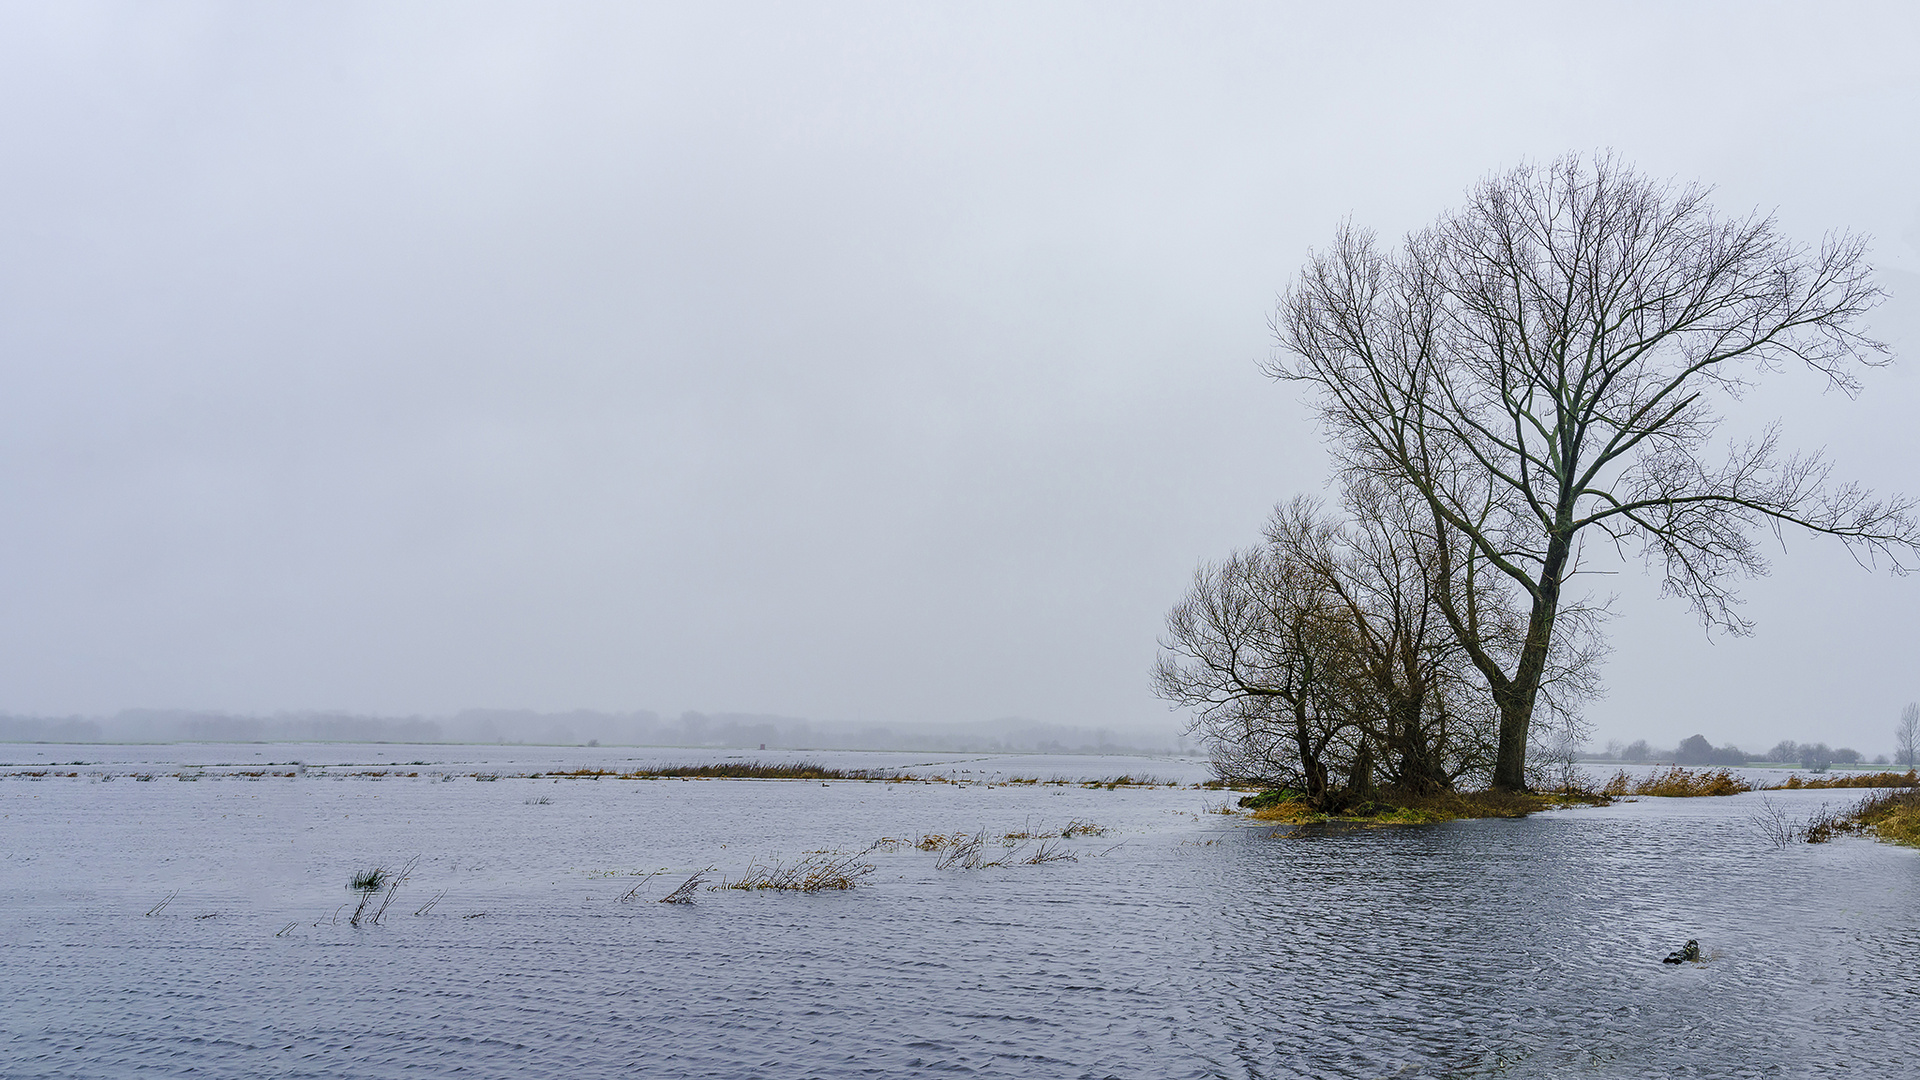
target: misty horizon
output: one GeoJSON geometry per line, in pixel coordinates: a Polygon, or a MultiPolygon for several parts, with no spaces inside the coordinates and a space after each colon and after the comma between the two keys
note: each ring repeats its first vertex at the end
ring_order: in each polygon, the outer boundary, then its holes
{"type": "Polygon", "coordinates": [[[891,726],[821,722],[791,716],[685,711],[673,717],[646,710],[618,713],[579,709],[553,712],[519,709],[468,709],[445,715],[384,716],[321,710],[255,715],[193,710],[127,709],[105,716],[30,717],[0,714],[0,743],[153,743],[157,742],[280,743],[314,742],[511,744],[794,750],[842,750],[1011,753],[1188,754],[1199,752],[1192,740],[1160,732],[1046,724],[1016,717],[969,724],[891,726]]]}

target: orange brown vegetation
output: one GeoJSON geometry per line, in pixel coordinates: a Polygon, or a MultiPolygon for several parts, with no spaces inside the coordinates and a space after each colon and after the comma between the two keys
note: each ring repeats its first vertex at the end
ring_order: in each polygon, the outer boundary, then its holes
{"type": "Polygon", "coordinates": [[[1903,774],[1893,772],[1865,773],[1842,776],[1829,776],[1814,778],[1804,778],[1796,774],[1768,790],[1855,788],[1912,788],[1920,785],[1920,776],[1911,770],[1903,774]]]}
{"type": "MultiPolygon", "coordinates": [[[[1867,798],[1848,815],[1849,822],[1863,829],[1870,829],[1884,840],[1909,846],[1920,847],[1920,788],[1909,786],[1902,790],[1889,790],[1867,798]]],[[[1914,773],[1905,774],[1911,779],[1914,773]]]]}
{"type": "Polygon", "coordinates": [[[1631,795],[1666,797],[1697,797],[1734,795],[1753,790],[1752,786],[1734,775],[1727,769],[1694,771],[1675,766],[1637,780],[1621,770],[1601,789],[1602,794],[1612,797],[1631,795]]]}

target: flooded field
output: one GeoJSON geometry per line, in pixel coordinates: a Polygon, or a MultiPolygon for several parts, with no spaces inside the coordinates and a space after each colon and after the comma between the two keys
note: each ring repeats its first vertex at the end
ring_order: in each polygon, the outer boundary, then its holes
{"type": "Polygon", "coordinates": [[[196,746],[0,746],[0,928],[9,949],[0,976],[0,1073],[10,1077],[527,1075],[688,1077],[967,1074],[1046,1077],[1719,1076],[1903,1075],[1919,1057],[1920,853],[1856,839],[1775,849],[1753,821],[1765,802],[1793,814],[1852,803],[1860,791],[1802,791],[1663,801],[1432,826],[1287,833],[1211,812],[1230,796],[1189,786],[1207,775],[1202,762],[1094,757],[758,753],[740,756],[945,777],[945,782],[557,779],[551,773],[720,760],[723,752],[552,747],[196,746]],[[807,894],[698,888],[687,905],[655,902],[702,869],[710,886],[821,851],[855,854],[872,869],[850,890],[807,894]],[[356,871],[414,865],[380,922],[351,926],[356,871]],[[921,840],[984,833],[984,867],[969,869],[921,840]],[[1666,967],[1659,958],[1694,937],[1708,962],[1666,967]],[[1123,774],[1173,785],[1086,787],[1123,774]]]}

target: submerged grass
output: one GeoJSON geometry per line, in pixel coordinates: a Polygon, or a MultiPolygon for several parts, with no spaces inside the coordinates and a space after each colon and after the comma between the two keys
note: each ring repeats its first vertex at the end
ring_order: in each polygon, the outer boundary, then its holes
{"type": "Polygon", "coordinates": [[[920,779],[890,770],[844,769],[827,767],[817,762],[784,762],[732,761],[723,762],[662,766],[638,769],[616,774],[598,770],[579,770],[572,773],[549,773],[550,776],[615,775],[623,779],[677,778],[694,779],[730,778],[735,779],[847,780],[877,780],[920,779]]]}
{"type": "MultiPolygon", "coordinates": [[[[416,769],[348,767],[333,773],[316,768],[309,774],[315,778],[373,780],[426,778],[436,781],[451,781],[457,776],[485,783],[508,779],[545,779],[550,780],[731,779],[876,782],[998,786],[1075,786],[1090,789],[1179,788],[1182,782],[1158,776],[1125,774],[1100,778],[1018,775],[1000,777],[917,773],[891,768],[836,768],[814,761],[776,762],[736,760],[712,762],[648,766],[624,770],[587,766],[575,768],[521,772],[478,771],[471,773],[439,771],[424,774],[416,769]]],[[[306,773],[305,767],[291,772],[263,769],[211,772],[192,770],[166,775],[180,780],[294,778],[306,773]]],[[[77,771],[62,772],[45,769],[0,771],[0,777],[33,780],[82,776],[77,771]]],[[[1231,786],[1218,780],[1184,786],[1213,789],[1231,786]]],[[[135,773],[130,777],[142,781],[156,780],[157,774],[135,773]]],[[[115,779],[114,773],[95,774],[103,781],[115,779]]]]}
{"type": "Polygon", "coordinates": [[[1072,819],[1058,831],[1035,831],[1030,827],[996,836],[985,833],[924,834],[912,845],[920,850],[938,853],[936,869],[976,870],[1016,865],[1042,865],[1053,862],[1078,861],[1078,857],[1058,842],[1086,836],[1103,836],[1109,831],[1106,827],[1081,819],[1072,819]],[[1028,851],[1029,842],[1038,841],[1037,849],[1028,851]]]}

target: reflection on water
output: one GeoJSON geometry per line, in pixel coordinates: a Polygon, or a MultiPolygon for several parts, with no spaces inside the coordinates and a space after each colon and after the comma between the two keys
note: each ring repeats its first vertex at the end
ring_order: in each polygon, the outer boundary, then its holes
{"type": "MultiPolygon", "coordinates": [[[[1773,850],[1748,819],[1763,797],[1802,813],[1857,793],[1809,792],[1631,803],[1520,819],[1286,836],[1203,813],[1220,795],[1188,789],[646,781],[472,780],[500,756],[446,781],[422,778],[0,779],[0,926],[10,947],[0,979],[0,1072],[8,1076],[122,1076],[139,1070],[217,1076],[379,1076],[464,1070],[474,1075],[837,1076],[943,1073],[1030,1076],[1900,1076],[1920,1050],[1911,960],[1920,950],[1920,854],[1857,841],[1773,850]],[[1079,861],[956,873],[907,846],[871,854],[877,871],[852,893],[810,896],[706,892],[685,908],[650,902],[688,872],[938,831],[1047,831],[1080,817],[1113,831],[1069,841],[1079,861]],[[420,866],[383,926],[353,931],[338,910],[352,869],[417,853],[420,866]],[[1688,938],[1700,939],[1709,963],[1666,967],[1659,959],[1688,938]],[[156,917],[142,914],[173,889],[178,897],[156,917]]],[[[1139,765],[1061,758],[1027,774],[1107,776],[1139,765]]],[[[572,750],[544,766],[596,762],[572,750]]]]}

